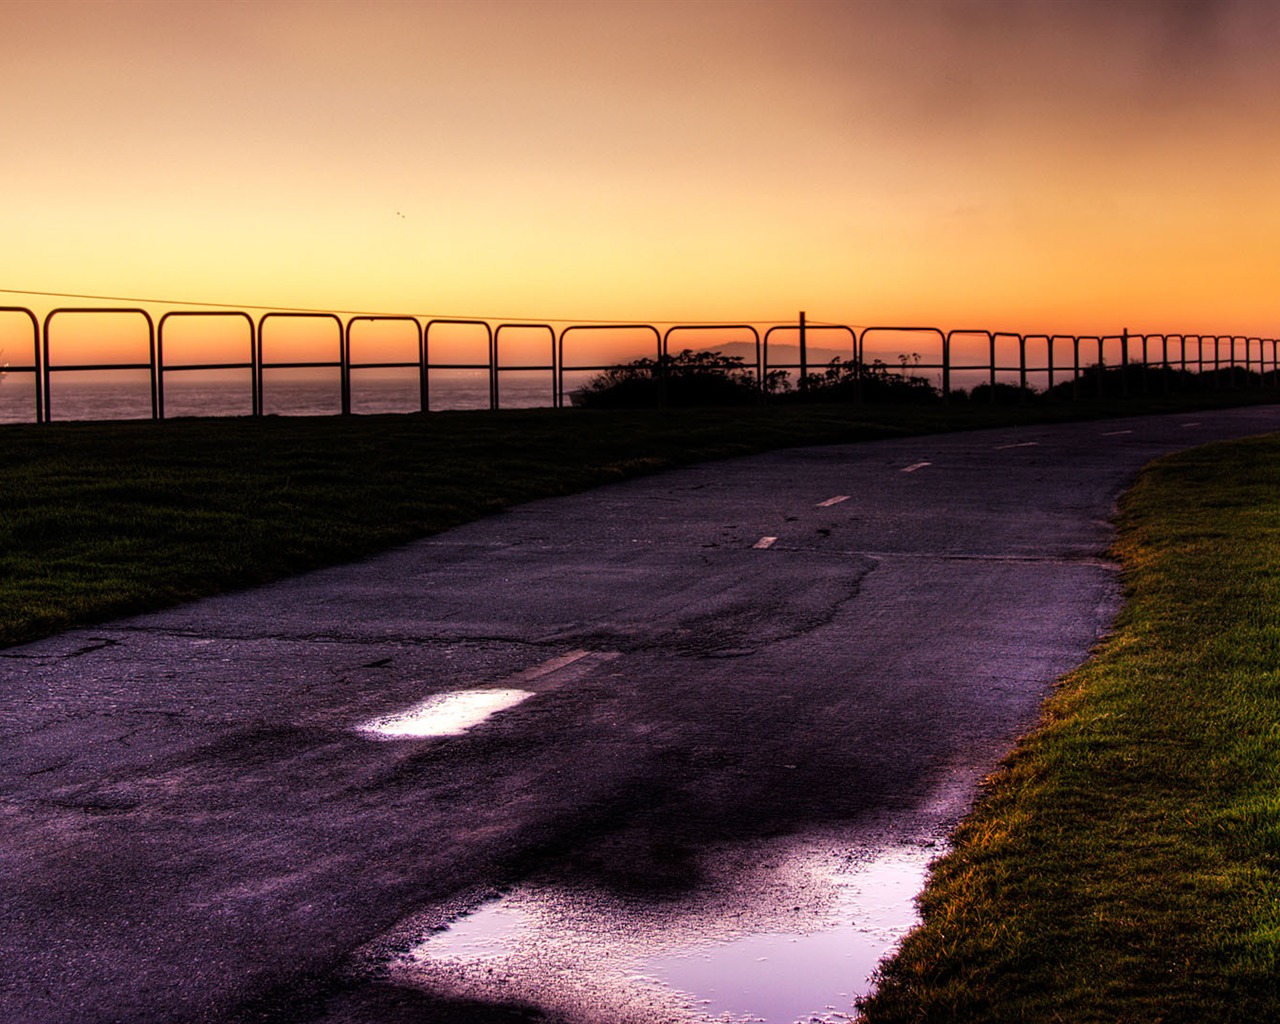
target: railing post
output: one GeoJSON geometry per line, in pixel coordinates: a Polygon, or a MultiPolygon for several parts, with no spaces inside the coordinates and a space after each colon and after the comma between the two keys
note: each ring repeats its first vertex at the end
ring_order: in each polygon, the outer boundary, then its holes
{"type": "Polygon", "coordinates": [[[944,403],[949,403],[951,391],[950,382],[951,375],[950,364],[950,333],[943,334],[942,347],[942,387],[944,403]]]}
{"type": "Polygon", "coordinates": [[[806,312],[800,311],[798,320],[799,334],[800,390],[808,391],[808,372],[806,326],[806,312]]]}
{"type": "Polygon", "coordinates": [[[1025,336],[1020,334],[1018,337],[1019,349],[1019,377],[1020,383],[1019,388],[1020,392],[1019,397],[1020,404],[1026,401],[1027,372],[1026,359],[1026,341],[1025,336]]]}
{"type": "Polygon", "coordinates": [[[496,411],[499,406],[499,387],[497,371],[498,357],[498,344],[496,330],[490,334],[489,345],[489,365],[488,369],[489,381],[489,405],[490,411],[496,411]]]}
{"type": "Polygon", "coordinates": [[[351,385],[350,362],[350,332],[354,317],[348,316],[347,321],[340,326],[340,405],[341,415],[348,417],[351,413],[351,385]]]}
{"type": "Polygon", "coordinates": [[[414,320],[418,327],[418,363],[419,385],[420,413],[426,414],[429,410],[429,399],[427,365],[426,331],[424,326],[415,316],[414,320]]]}
{"type": "Polygon", "coordinates": [[[863,382],[865,371],[865,347],[864,343],[866,330],[865,326],[862,331],[854,333],[854,342],[855,402],[861,406],[864,398],[863,382]]]}
{"type": "Polygon", "coordinates": [[[1122,329],[1121,342],[1121,398],[1127,398],[1129,394],[1129,385],[1128,381],[1130,360],[1129,355],[1129,333],[1126,327],[1122,329]]]}

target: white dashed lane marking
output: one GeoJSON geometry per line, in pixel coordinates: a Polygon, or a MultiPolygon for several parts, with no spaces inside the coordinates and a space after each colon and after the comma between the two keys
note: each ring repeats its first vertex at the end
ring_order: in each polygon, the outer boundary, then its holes
{"type": "Polygon", "coordinates": [[[994,450],[1003,450],[1035,446],[1039,446],[1041,442],[1028,441],[1027,442],[1013,443],[994,446],[994,450]]]}
{"type": "Polygon", "coordinates": [[[760,538],[753,546],[754,549],[766,549],[772,546],[778,539],[776,536],[765,536],[760,538]]]}
{"type": "Polygon", "coordinates": [[[1118,430],[1116,431],[1104,432],[1099,436],[1108,437],[1132,434],[1133,430],[1118,430]]]}
{"type": "Polygon", "coordinates": [[[821,508],[830,507],[845,501],[849,499],[850,496],[846,495],[838,495],[817,503],[816,507],[821,508]]]}
{"type": "Polygon", "coordinates": [[[901,472],[906,473],[911,473],[928,466],[932,465],[932,463],[928,461],[923,461],[916,463],[902,469],[901,472]]]}
{"type": "Polygon", "coordinates": [[[517,678],[528,680],[535,679],[557,671],[589,656],[593,652],[585,650],[575,650],[561,656],[554,657],[518,674],[517,678]]]}

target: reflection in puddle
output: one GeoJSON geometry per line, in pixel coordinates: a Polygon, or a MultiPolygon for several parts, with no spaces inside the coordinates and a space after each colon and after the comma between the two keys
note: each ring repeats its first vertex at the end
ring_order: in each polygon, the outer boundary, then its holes
{"type": "Polygon", "coordinates": [[[514,950],[518,938],[532,927],[533,921],[527,913],[499,899],[488,902],[475,911],[449,925],[447,929],[430,937],[430,952],[433,957],[461,960],[488,960],[510,955],[514,950]]]}
{"type": "Polygon", "coordinates": [[[498,712],[514,706],[533,695],[530,691],[515,689],[476,689],[436,695],[402,712],[372,720],[359,727],[360,731],[382,738],[420,738],[459,735],[498,712]]]}
{"type": "Polygon", "coordinates": [[[750,1020],[784,1024],[799,1020],[846,1020],[855,998],[868,992],[870,975],[889,949],[917,919],[913,899],[923,887],[928,860],[919,856],[909,861],[895,858],[874,861],[853,877],[838,903],[834,923],[818,931],[751,935],[724,944],[648,959],[643,969],[661,981],[694,996],[710,1015],[746,1015],[750,1020]]]}
{"type": "Polygon", "coordinates": [[[777,859],[750,884],[748,892],[677,910],[611,904],[559,890],[521,889],[486,904],[442,930],[428,935],[390,969],[396,982],[488,1001],[530,1003],[569,1020],[609,1020],[618,1024],[668,1024],[715,1021],[745,1021],[784,1024],[851,1020],[856,998],[869,992],[871,971],[917,919],[914,903],[936,849],[915,846],[886,849],[868,861],[827,850],[804,850],[802,858],[777,859]]]}

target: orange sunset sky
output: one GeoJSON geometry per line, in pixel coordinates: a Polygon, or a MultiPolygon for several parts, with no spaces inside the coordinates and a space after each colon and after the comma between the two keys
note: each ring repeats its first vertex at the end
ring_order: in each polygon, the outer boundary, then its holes
{"type": "MultiPolygon", "coordinates": [[[[786,320],[803,308],[813,320],[1070,332],[1163,331],[1276,334],[1280,232],[1280,3],[973,0],[878,2],[69,3],[0,1],[0,89],[5,131],[0,218],[0,287],[239,304],[544,320],[786,320]]],[[[11,293],[0,304],[51,303],[11,293]]]]}

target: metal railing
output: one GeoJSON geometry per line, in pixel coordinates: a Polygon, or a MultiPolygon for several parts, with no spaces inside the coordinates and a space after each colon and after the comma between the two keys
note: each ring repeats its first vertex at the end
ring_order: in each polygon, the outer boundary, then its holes
{"type": "Polygon", "coordinates": [[[261,415],[261,391],[259,339],[259,327],[249,315],[241,311],[174,311],[163,314],[158,323],[154,374],[156,398],[156,416],[161,419],[165,417],[164,390],[164,374],[174,372],[194,372],[214,370],[232,370],[237,369],[250,371],[251,389],[251,407],[253,415],[261,415]],[[164,358],[164,344],[165,328],[168,322],[176,318],[210,318],[208,317],[242,319],[247,323],[249,334],[249,361],[202,363],[181,363],[167,364],[164,358]]]}
{"type": "Polygon", "coordinates": [[[28,365],[16,365],[6,362],[3,368],[5,375],[10,373],[23,374],[30,373],[33,381],[35,417],[36,422],[41,422],[44,417],[44,408],[41,366],[40,324],[34,312],[24,307],[4,306],[0,308],[0,314],[13,314],[26,316],[30,324],[32,344],[32,362],[28,365]]]}
{"type": "MultiPolygon", "coordinates": [[[[857,326],[831,323],[775,322],[769,326],[747,323],[593,323],[494,322],[481,319],[427,318],[410,315],[352,314],[292,310],[266,311],[255,317],[245,310],[215,309],[166,312],[157,320],[142,307],[57,307],[42,318],[26,306],[2,306],[0,315],[25,318],[31,334],[31,363],[5,364],[6,374],[32,375],[34,422],[53,420],[52,381],[61,373],[145,371],[149,377],[151,418],[165,418],[166,377],[174,373],[247,370],[251,415],[262,416],[271,372],[291,369],[336,370],[342,414],[352,413],[353,370],[392,369],[417,371],[417,408],[424,413],[430,408],[430,374],[435,371],[474,371],[487,377],[489,409],[502,407],[502,377],[509,373],[546,374],[549,406],[562,409],[567,394],[566,375],[625,369],[630,363],[583,360],[573,346],[603,332],[648,337],[655,356],[650,365],[657,374],[672,361],[673,339],[711,334],[744,336],[754,355],[741,363],[767,401],[771,373],[798,371],[802,389],[813,371],[827,368],[806,358],[811,337],[837,338],[838,351],[847,351],[860,381],[867,372],[868,343],[928,339],[937,358],[903,358],[903,374],[929,374],[946,400],[960,375],[989,384],[993,400],[997,383],[1007,383],[1026,395],[1032,379],[1045,381],[1044,391],[1069,382],[1071,399],[1101,397],[1107,370],[1118,369],[1121,394],[1148,393],[1158,373],[1162,390],[1172,388],[1170,371],[1214,374],[1214,386],[1234,387],[1240,369],[1272,387],[1280,387],[1280,340],[1240,335],[1160,334],[1074,335],[890,325],[857,326]],[[145,330],[146,360],[58,361],[60,326],[83,316],[135,319],[145,330]],[[166,331],[178,318],[242,322],[248,343],[246,357],[215,361],[185,362],[166,360],[166,331]],[[413,326],[415,358],[356,361],[352,355],[352,331],[359,324],[399,323],[413,326]],[[329,354],[323,358],[289,359],[275,356],[272,323],[311,321],[333,325],[329,354]],[[433,333],[448,328],[472,328],[482,333],[487,351],[483,361],[438,361],[433,355],[433,333]],[[503,360],[503,339],[516,332],[545,334],[545,356],[509,364],[503,360]],[[800,361],[771,359],[770,345],[787,332],[799,340],[800,361]]],[[[874,367],[875,372],[897,371],[891,367],[874,367]]]]}
{"type": "Polygon", "coordinates": [[[153,420],[160,418],[160,373],[157,358],[156,333],[155,323],[150,313],[140,308],[95,307],[63,307],[50,310],[43,322],[40,369],[43,395],[44,421],[51,420],[51,383],[53,374],[63,372],[95,372],[104,373],[137,370],[149,371],[150,377],[150,399],[153,420]],[[55,318],[79,315],[137,316],[142,318],[147,328],[149,359],[144,363],[135,362],[53,363],[51,348],[51,329],[55,318]]]}

